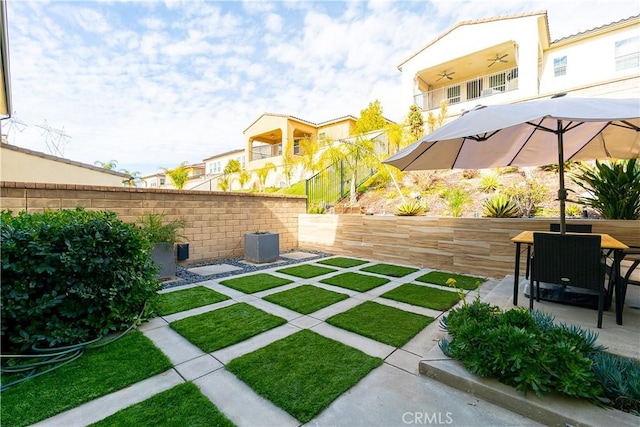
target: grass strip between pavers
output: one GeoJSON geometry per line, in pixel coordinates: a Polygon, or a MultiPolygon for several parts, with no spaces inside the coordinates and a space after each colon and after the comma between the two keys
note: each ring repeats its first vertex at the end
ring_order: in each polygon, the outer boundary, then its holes
{"type": "Polygon", "coordinates": [[[326,323],[395,347],[401,347],[434,320],[434,318],[409,312],[370,301],[367,301],[355,307],[326,319],[326,323]]]}
{"type": "Polygon", "coordinates": [[[305,264],[307,265],[302,265],[285,268],[277,270],[277,272],[294,276],[307,279],[330,273],[337,270],[325,267],[305,264]]]}
{"type": "Polygon", "coordinates": [[[370,356],[358,350],[308,330],[303,330],[231,361],[226,368],[258,393],[284,410],[303,423],[310,421],[337,398],[357,383],[372,370],[383,363],[382,359],[370,356]]]}
{"type": "Polygon", "coordinates": [[[187,382],[155,395],[144,401],[126,408],[90,426],[97,427],[159,426],[168,427],[181,427],[185,426],[196,427],[204,427],[215,426],[230,427],[234,425],[212,402],[201,393],[197,386],[190,382],[187,382]]]}
{"type": "Polygon", "coordinates": [[[172,365],[168,358],[147,338],[140,332],[130,332],[114,342],[99,348],[88,350],[78,359],[51,372],[26,381],[1,392],[2,408],[2,425],[16,427],[29,425],[78,406],[82,404],[121,389],[169,369],[172,365]]]}
{"type": "Polygon", "coordinates": [[[453,289],[450,291],[438,289],[427,286],[408,283],[400,286],[381,295],[381,297],[393,300],[440,311],[446,311],[456,304],[460,299],[457,293],[453,289]]]}
{"type": "Polygon", "coordinates": [[[259,273],[251,275],[227,280],[219,282],[223,285],[237,290],[249,294],[258,292],[291,283],[294,281],[282,278],[281,278],[265,273],[259,273]]]}
{"type": "Polygon", "coordinates": [[[342,268],[349,268],[368,263],[368,261],[365,261],[351,258],[341,257],[332,258],[318,261],[317,262],[325,265],[329,265],[342,268]]]}
{"type": "Polygon", "coordinates": [[[390,264],[381,263],[375,265],[362,268],[361,271],[373,273],[394,277],[403,277],[411,273],[418,271],[418,268],[407,267],[390,264]]]}
{"type": "Polygon", "coordinates": [[[203,286],[198,286],[191,288],[182,290],[159,294],[158,303],[158,313],[163,316],[176,313],[203,306],[223,301],[229,299],[229,297],[203,286]]]}
{"type": "Polygon", "coordinates": [[[365,292],[389,282],[391,280],[383,278],[351,272],[347,272],[324,279],[319,282],[332,285],[360,292],[365,292]]]}
{"type": "Polygon", "coordinates": [[[417,281],[449,287],[446,283],[448,279],[454,279],[456,282],[456,287],[467,290],[472,290],[476,289],[487,280],[485,278],[462,275],[438,271],[433,271],[414,279],[417,281]]]}
{"type": "Polygon", "coordinates": [[[245,303],[238,303],[198,315],[171,322],[170,327],[202,350],[207,353],[235,344],[266,331],[286,323],[285,319],[273,315],[245,303]]]}
{"type": "Polygon", "coordinates": [[[310,285],[303,285],[292,289],[264,297],[263,299],[303,314],[309,314],[326,307],[335,303],[349,298],[349,295],[327,290],[310,285]]]}

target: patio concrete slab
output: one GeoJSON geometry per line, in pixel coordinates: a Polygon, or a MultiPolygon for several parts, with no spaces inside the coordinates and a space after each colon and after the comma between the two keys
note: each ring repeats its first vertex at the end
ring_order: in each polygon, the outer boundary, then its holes
{"type": "Polygon", "coordinates": [[[187,381],[191,381],[222,368],[224,366],[220,362],[208,354],[204,355],[175,366],[176,371],[187,381]]]}
{"type": "Polygon", "coordinates": [[[169,323],[189,317],[202,314],[235,304],[237,302],[231,299],[230,299],[224,301],[199,307],[185,311],[168,315],[162,317],[169,323]]]}
{"type": "Polygon", "coordinates": [[[316,281],[308,281],[314,286],[327,290],[344,294],[351,296],[354,296],[359,294],[359,292],[345,288],[344,288],[337,286],[327,284],[316,281]]]}
{"type": "Polygon", "coordinates": [[[205,286],[224,295],[228,296],[233,299],[240,297],[245,296],[246,294],[242,292],[226,286],[222,285],[223,284],[211,283],[213,284],[208,284],[205,286]]]}
{"type": "Polygon", "coordinates": [[[316,256],[318,255],[314,254],[305,252],[289,252],[291,253],[280,254],[281,257],[284,258],[296,260],[301,260],[318,257],[316,256]]]}
{"type": "Polygon", "coordinates": [[[253,295],[260,298],[270,295],[285,291],[301,286],[303,283],[299,280],[292,283],[265,290],[254,294],[251,295],[253,295]]]}
{"type": "Polygon", "coordinates": [[[214,264],[200,267],[196,267],[187,269],[188,272],[202,276],[208,276],[212,275],[225,273],[242,270],[243,268],[228,264],[214,264]]]}
{"type": "Polygon", "coordinates": [[[325,411],[305,425],[310,426],[386,426],[424,425],[483,426],[536,426],[541,425],[528,419],[427,378],[414,375],[392,366],[385,364],[373,371],[351,389],[337,399],[325,411]]]}
{"type": "Polygon", "coordinates": [[[315,312],[310,315],[313,317],[321,320],[325,320],[330,317],[336,314],[343,312],[347,310],[363,303],[363,301],[355,298],[349,298],[336,303],[315,312]]]}
{"type": "Polygon", "coordinates": [[[60,427],[61,426],[85,426],[101,420],[127,407],[143,401],[156,394],[169,389],[185,381],[172,369],[163,373],[134,384],[126,388],[91,401],[77,407],[35,424],[34,426],[60,427]]]}
{"type": "Polygon", "coordinates": [[[286,324],[262,333],[239,343],[216,351],[211,353],[210,354],[225,365],[232,360],[245,354],[249,353],[288,336],[300,331],[300,329],[288,324],[286,324]]]}
{"type": "Polygon", "coordinates": [[[144,331],[144,335],[148,337],[171,361],[175,365],[197,358],[205,354],[204,352],[176,332],[168,326],[153,329],[148,331],[144,331]]]}
{"type": "Polygon", "coordinates": [[[296,419],[267,400],[258,395],[248,386],[226,370],[222,369],[200,378],[194,381],[204,395],[208,398],[235,424],[240,427],[245,426],[271,426],[294,427],[300,424],[296,419]]]}
{"type": "Polygon", "coordinates": [[[374,299],[374,303],[375,302],[391,307],[397,308],[405,311],[430,317],[435,318],[442,316],[443,312],[423,307],[413,305],[381,297],[379,297],[374,299]]]}
{"type": "Polygon", "coordinates": [[[357,349],[369,355],[384,359],[390,355],[395,349],[394,347],[336,327],[325,323],[322,323],[309,329],[319,334],[357,349]]]}
{"type": "Polygon", "coordinates": [[[285,260],[280,260],[280,259],[273,262],[261,263],[257,263],[246,260],[244,260],[238,261],[242,264],[253,266],[267,267],[272,266],[278,266],[283,264],[287,261],[285,260]]]}
{"type": "Polygon", "coordinates": [[[402,349],[397,349],[385,359],[385,363],[403,370],[414,375],[418,375],[419,373],[418,367],[422,357],[402,349]]]}
{"type": "Polygon", "coordinates": [[[368,294],[377,297],[389,291],[398,287],[405,283],[406,282],[399,282],[395,280],[390,281],[390,282],[372,289],[366,292],[368,294]]]}
{"type": "Polygon", "coordinates": [[[445,336],[446,332],[442,330],[439,324],[439,319],[436,319],[415,336],[406,344],[401,348],[411,353],[423,356],[429,353],[433,347],[437,346],[439,340],[445,336]]]}
{"type": "Polygon", "coordinates": [[[154,329],[165,326],[169,325],[168,324],[163,318],[158,316],[151,319],[138,327],[138,330],[142,332],[148,331],[154,329]]]}

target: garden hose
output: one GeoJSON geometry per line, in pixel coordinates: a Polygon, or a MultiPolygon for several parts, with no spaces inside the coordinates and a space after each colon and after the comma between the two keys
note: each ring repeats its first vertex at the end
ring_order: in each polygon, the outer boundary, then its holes
{"type": "Polygon", "coordinates": [[[114,342],[135,328],[142,317],[146,307],[146,300],[141,310],[132,323],[126,330],[111,337],[107,338],[107,335],[89,341],[68,346],[60,347],[54,349],[40,348],[34,344],[31,348],[35,354],[0,355],[0,360],[2,360],[2,366],[0,366],[0,373],[5,374],[14,374],[28,372],[25,376],[21,378],[0,386],[0,392],[5,390],[27,380],[35,378],[39,376],[57,369],[76,360],[83,355],[86,349],[95,349],[110,344],[114,342]],[[43,360],[14,365],[15,366],[5,366],[5,360],[12,360],[14,359],[43,359],[43,360]],[[54,364],[54,366],[38,372],[38,367],[54,364]]]}

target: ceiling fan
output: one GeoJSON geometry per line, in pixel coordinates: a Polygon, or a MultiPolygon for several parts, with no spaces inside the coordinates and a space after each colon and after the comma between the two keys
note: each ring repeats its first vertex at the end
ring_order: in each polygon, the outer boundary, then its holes
{"type": "Polygon", "coordinates": [[[496,57],[494,58],[488,59],[486,60],[492,62],[487,66],[490,67],[496,63],[499,62],[506,63],[509,61],[504,59],[505,58],[509,55],[508,53],[503,55],[496,54],[496,57]]]}
{"type": "Polygon", "coordinates": [[[437,81],[438,81],[446,77],[448,80],[452,80],[454,78],[452,77],[451,76],[456,73],[454,72],[448,72],[444,71],[440,74],[437,75],[441,77],[436,80],[437,81]]]}

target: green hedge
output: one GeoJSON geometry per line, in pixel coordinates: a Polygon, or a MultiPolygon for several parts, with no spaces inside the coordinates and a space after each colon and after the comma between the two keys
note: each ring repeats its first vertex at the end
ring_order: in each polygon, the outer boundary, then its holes
{"type": "Polygon", "coordinates": [[[0,330],[3,354],[27,352],[32,345],[40,347],[56,347],[84,342],[116,330],[125,329],[134,321],[148,299],[154,297],[161,284],[153,278],[157,268],[150,258],[151,245],[135,225],[124,223],[113,212],[93,212],[78,208],[74,210],[49,211],[31,214],[21,212],[15,216],[9,211],[0,212],[2,277],[1,300],[1,325],[0,330]]]}

